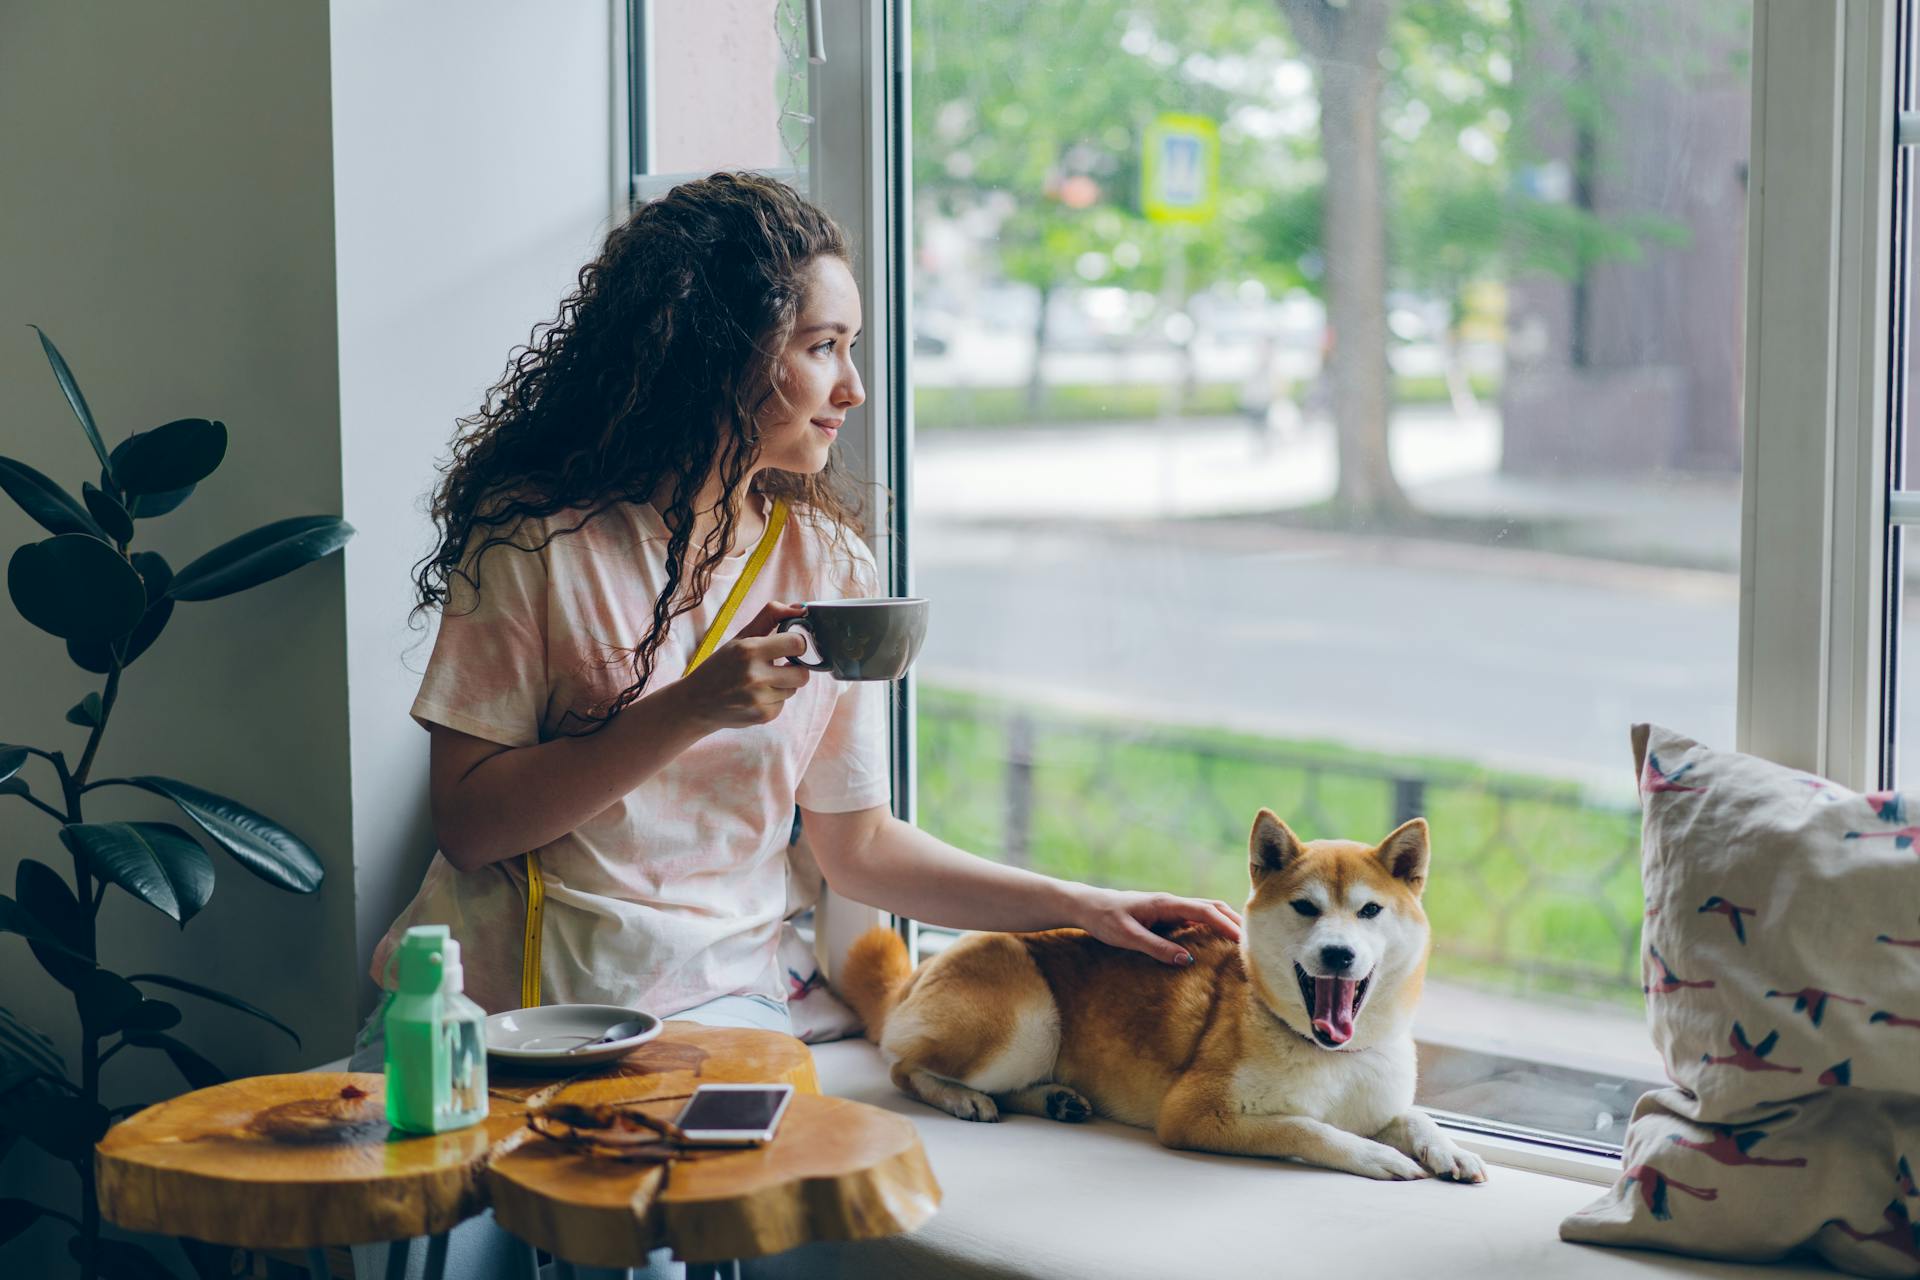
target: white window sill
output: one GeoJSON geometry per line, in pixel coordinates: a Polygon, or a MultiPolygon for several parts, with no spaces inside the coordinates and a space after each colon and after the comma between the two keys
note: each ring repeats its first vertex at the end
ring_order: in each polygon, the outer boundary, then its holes
{"type": "MultiPolygon", "coordinates": [[[[944,1197],[940,1212],[916,1234],[848,1246],[815,1246],[748,1266],[755,1280],[824,1275],[952,1280],[1035,1276],[1055,1280],[1104,1280],[1115,1275],[1401,1274],[1569,1280],[1648,1280],[1659,1275],[1750,1277],[1751,1268],[1657,1254],[1565,1244],[1557,1238],[1560,1220],[1594,1200],[1613,1174],[1609,1164],[1506,1139],[1469,1137],[1466,1143],[1499,1166],[1484,1186],[1437,1182],[1382,1183],[1290,1163],[1166,1150],[1145,1131],[1105,1121],[1074,1127],[1020,1115],[992,1125],[960,1121],[898,1094],[872,1045],[855,1040],[813,1048],[823,1090],[895,1111],[914,1120],[944,1197]]],[[[1785,1265],[1770,1275],[1803,1280],[1832,1276],[1822,1268],[1785,1265]]]]}

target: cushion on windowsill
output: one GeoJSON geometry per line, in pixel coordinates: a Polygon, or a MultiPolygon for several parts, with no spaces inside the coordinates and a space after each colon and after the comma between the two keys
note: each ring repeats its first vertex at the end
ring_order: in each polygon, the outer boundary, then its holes
{"type": "Polygon", "coordinates": [[[1809,1245],[1842,1269],[1870,1276],[1920,1276],[1920,954],[1920,793],[1856,793],[1819,778],[1736,752],[1715,751],[1669,730],[1641,725],[1633,737],[1643,810],[1642,873],[1647,905],[1642,954],[1650,1025],[1673,1087],[1642,1096],[1626,1133],[1625,1175],[1606,1196],[1566,1219],[1564,1238],[1763,1261],[1809,1245]]]}

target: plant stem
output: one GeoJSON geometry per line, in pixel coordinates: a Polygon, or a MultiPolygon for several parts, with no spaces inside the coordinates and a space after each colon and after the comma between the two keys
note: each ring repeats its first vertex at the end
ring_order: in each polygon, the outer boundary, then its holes
{"type": "Polygon", "coordinates": [[[67,821],[65,817],[60,811],[45,803],[28,793],[21,793],[21,798],[63,824],[67,821]]]}
{"type": "MultiPolygon", "coordinates": [[[[54,763],[60,775],[69,824],[82,822],[82,793],[117,694],[121,666],[115,661],[102,696],[102,708],[77,769],[69,773],[63,757],[57,754],[54,763]]],[[[100,1235],[100,1214],[92,1160],[84,1160],[77,1168],[82,1184],[82,1231],[84,1242],[83,1280],[98,1280],[99,1268],[97,1252],[100,1235]]],[[[84,920],[86,954],[97,957],[97,914],[104,896],[104,878],[97,894],[84,859],[75,852],[76,899],[83,902],[91,898],[91,908],[84,920]]],[[[100,1037],[92,1034],[83,1023],[81,1037],[82,1097],[96,1109],[100,1104],[100,1037]]]]}
{"type": "Polygon", "coordinates": [[[116,698],[122,668],[116,660],[108,676],[107,682],[102,694],[102,709],[98,722],[94,725],[85,749],[74,775],[74,780],[79,784],[84,785],[116,698]]]}

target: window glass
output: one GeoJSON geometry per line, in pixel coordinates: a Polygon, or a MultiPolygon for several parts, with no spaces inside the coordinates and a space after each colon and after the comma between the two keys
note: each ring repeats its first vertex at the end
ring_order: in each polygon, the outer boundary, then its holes
{"type": "Polygon", "coordinates": [[[648,95],[651,106],[649,174],[681,176],[742,168],[774,173],[789,180],[806,169],[810,114],[805,0],[706,0],[702,3],[652,3],[648,95]]]}
{"type": "Polygon", "coordinates": [[[981,855],[1094,882],[1244,898],[1247,828],[1264,804],[1306,836],[1378,840],[1403,818],[1425,814],[1434,830],[1432,974],[1420,1013],[1427,1104],[1608,1142],[1658,1067],[1642,1023],[1638,816],[1627,729],[1649,719],[1731,747],[1736,681],[1750,0],[1126,0],[914,0],[912,42],[914,450],[910,513],[917,591],[935,600],[936,620],[918,671],[918,821],[981,855]]]}

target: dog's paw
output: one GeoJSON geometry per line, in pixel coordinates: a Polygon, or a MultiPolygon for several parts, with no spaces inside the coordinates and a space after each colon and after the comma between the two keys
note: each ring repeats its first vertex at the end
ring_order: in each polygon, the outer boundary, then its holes
{"type": "Polygon", "coordinates": [[[1418,1148],[1418,1158],[1422,1168],[1443,1179],[1465,1183],[1483,1183],[1487,1180],[1486,1166],[1480,1157],[1459,1148],[1443,1136],[1439,1136],[1432,1144],[1418,1148]]]}
{"type": "Polygon", "coordinates": [[[1419,1180],[1429,1175],[1418,1163],[1392,1148],[1380,1143],[1369,1143],[1355,1154],[1347,1167],[1348,1171],[1364,1177],[1380,1180],[1419,1180]]]}
{"type": "Polygon", "coordinates": [[[990,1123],[997,1122],[1001,1118],[999,1109],[991,1097],[971,1090],[954,1090],[946,1109],[962,1120],[990,1123]]]}
{"type": "Polygon", "coordinates": [[[1094,1113],[1090,1102],[1075,1090],[1061,1085],[1048,1090],[1045,1096],[1046,1115],[1053,1120],[1065,1123],[1082,1123],[1091,1119],[1094,1113]]]}

